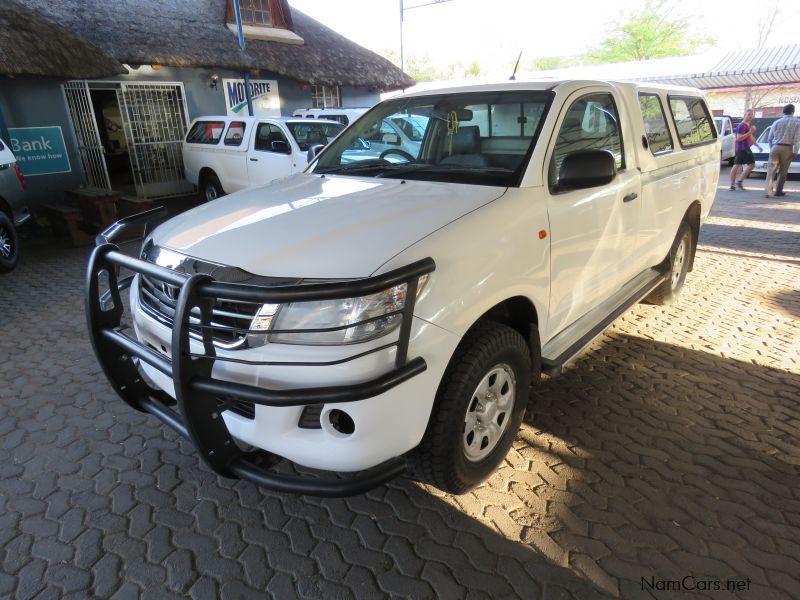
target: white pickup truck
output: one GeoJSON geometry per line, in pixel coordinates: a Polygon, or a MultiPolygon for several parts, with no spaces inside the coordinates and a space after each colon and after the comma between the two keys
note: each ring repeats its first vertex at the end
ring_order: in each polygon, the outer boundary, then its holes
{"type": "Polygon", "coordinates": [[[183,144],[183,156],[186,178],[197,186],[203,198],[208,201],[250,186],[262,185],[279,178],[303,171],[307,167],[310,148],[315,147],[315,151],[335,138],[345,127],[340,123],[318,119],[313,121],[297,118],[271,117],[209,116],[198,118],[192,122],[183,144]]]}
{"type": "Polygon", "coordinates": [[[226,477],[240,477],[276,490],[321,495],[356,495],[405,471],[452,493],[463,493],[486,479],[504,458],[522,422],[532,385],[544,374],[555,375],[625,310],[641,300],[664,305],[676,299],[692,266],[699,230],[713,204],[719,175],[720,143],[703,95],[698,89],[600,81],[512,82],[412,93],[379,103],[328,145],[305,172],[207,204],[163,223],[147,235],[137,259],[124,255],[113,242],[121,231],[155,217],[152,211],[118,224],[102,235],[91,259],[87,279],[87,316],[96,355],[119,395],[134,408],[151,413],[193,441],[209,468],[226,477]],[[411,115],[426,117],[417,153],[389,148],[376,157],[353,161],[354,143],[386,120],[411,115]],[[281,460],[296,464],[300,469],[274,469],[281,460]],[[122,316],[131,312],[133,330],[123,328],[122,316]],[[121,295],[129,287],[129,308],[121,295]]]}
{"type": "Polygon", "coordinates": [[[735,154],[735,135],[732,121],[729,116],[719,116],[714,118],[715,123],[720,140],[721,147],[720,156],[721,162],[727,162],[729,166],[733,165],[735,154]]]}

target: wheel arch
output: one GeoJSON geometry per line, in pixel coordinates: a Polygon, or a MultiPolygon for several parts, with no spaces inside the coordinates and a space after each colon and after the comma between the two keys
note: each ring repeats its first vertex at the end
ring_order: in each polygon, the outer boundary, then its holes
{"type": "Polygon", "coordinates": [[[13,212],[9,203],[0,195],[0,211],[6,214],[13,222],[14,218],[13,216],[13,212]]]}
{"type": "Polygon", "coordinates": [[[702,207],[699,200],[695,200],[688,208],[684,215],[682,222],[686,222],[690,227],[692,234],[692,243],[688,267],[688,271],[692,271],[696,252],[696,248],[698,243],[701,218],[701,211],[702,207]]]}
{"type": "Polygon", "coordinates": [[[527,297],[518,295],[504,299],[487,310],[476,319],[468,331],[472,329],[482,322],[489,321],[500,323],[508,326],[520,333],[527,343],[529,348],[533,381],[537,381],[541,371],[541,346],[539,334],[539,315],[533,302],[527,297]]]}

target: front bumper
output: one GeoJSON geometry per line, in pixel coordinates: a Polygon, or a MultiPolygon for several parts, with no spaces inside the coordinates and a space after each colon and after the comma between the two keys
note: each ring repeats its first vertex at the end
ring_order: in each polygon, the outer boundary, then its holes
{"type": "Polygon", "coordinates": [[[350,282],[273,288],[216,282],[208,275],[186,275],[124,255],[112,243],[102,243],[91,255],[86,282],[86,313],[92,343],[99,362],[112,385],[123,400],[135,409],[153,414],[194,443],[205,462],[217,473],[226,477],[239,477],[278,491],[330,496],[358,494],[395,477],[405,470],[405,460],[399,455],[371,468],[345,477],[330,472],[320,477],[277,473],[266,466],[275,464],[281,457],[261,449],[246,452],[240,449],[221,415],[235,401],[251,402],[258,407],[292,407],[319,404],[328,405],[355,402],[379,396],[426,371],[428,363],[421,357],[407,358],[418,278],[436,269],[430,258],[380,276],[350,282]],[[273,389],[218,379],[213,376],[215,362],[220,359],[211,340],[210,305],[217,298],[264,303],[343,298],[373,293],[401,283],[407,283],[407,294],[395,347],[393,368],[377,377],[354,384],[283,389],[273,389]],[[168,356],[125,334],[122,326],[123,305],[120,292],[131,285],[134,276],[118,279],[120,267],[180,287],[168,356]],[[141,375],[137,363],[171,381],[174,393],[174,400],[157,386],[152,388],[141,375]],[[189,315],[192,310],[200,310],[202,340],[192,340],[189,330],[189,315]],[[104,295],[99,292],[101,275],[108,281],[109,290],[104,295]],[[203,353],[196,352],[198,342],[203,353]]]}

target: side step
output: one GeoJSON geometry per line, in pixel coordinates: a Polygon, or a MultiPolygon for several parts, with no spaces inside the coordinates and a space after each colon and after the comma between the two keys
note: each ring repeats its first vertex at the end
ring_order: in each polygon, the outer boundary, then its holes
{"type": "Polygon", "coordinates": [[[607,301],[601,304],[566,328],[545,344],[542,350],[542,373],[552,376],[559,374],[567,364],[617,319],[631,307],[639,302],[665,280],[666,276],[654,269],[648,269],[624,285],[619,292],[607,301]]]}

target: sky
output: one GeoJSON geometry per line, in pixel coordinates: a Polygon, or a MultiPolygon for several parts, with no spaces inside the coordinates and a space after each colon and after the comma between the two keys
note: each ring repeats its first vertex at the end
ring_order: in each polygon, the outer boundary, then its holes
{"type": "MultiPolygon", "coordinates": [[[[625,19],[624,15],[642,4],[642,0],[613,0],[600,3],[595,0],[452,0],[404,11],[404,48],[406,57],[427,54],[434,63],[442,66],[459,61],[466,64],[478,59],[488,74],[499,75],[523,52],[523,64],[538,57],[576,55],[586,52],[598,44],[613,24],[625,19]]],[[[290,0],[291,5],[365,47],[380,53],[392,49],[399,54],[400,39],[399,14],[400,0],[290,0]]],[[[758,19],[777,1],[676,0],[677,13],[691,18],[699,32],[715,40],[717,49],[736,50],[755,46],[758,19]]],[[[800,8],[791,8],[775,27],[769,45],[796,44],[800,36],[800,8]]],[[[405,0],[406,9],[435,0],[405,0]]]]}

